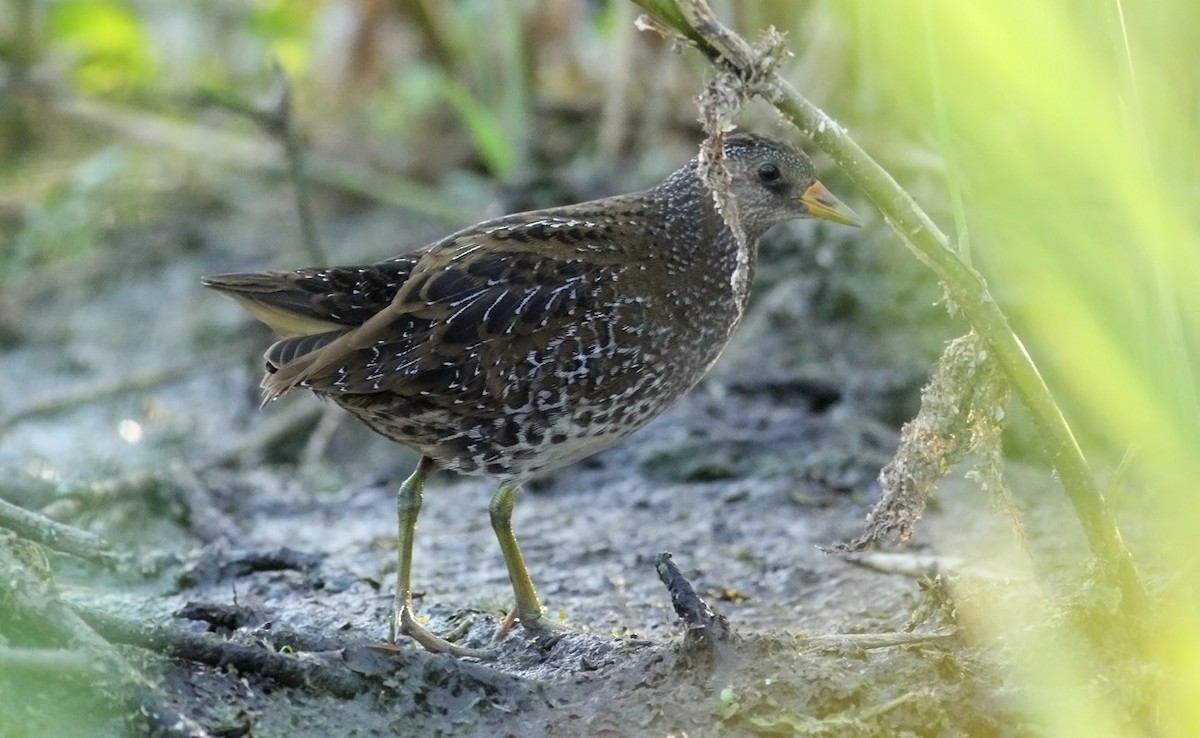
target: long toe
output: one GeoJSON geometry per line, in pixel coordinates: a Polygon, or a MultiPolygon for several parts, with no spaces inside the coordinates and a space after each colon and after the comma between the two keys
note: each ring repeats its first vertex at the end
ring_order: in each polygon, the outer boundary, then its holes
{"type": "Polygon", "coordinates": [[[576,632],[577,629],[571,627],[542,613],[535,617],[525,618],[523,617],[519,618],[521,624],[524,629],[535,633],[563,633],[576,632]]]}
{"type": "Polygon", "coordinates": [[[501,622],[493,638],[494,642],[500,642],[507,636],[513,626],[519,622],[523,629],[535,635],[542,635],[578,632],[577,630],[547,616],[544,612],[522,615],[514,608],[501,622]]]}
{"type": "Polygon", "coordinates": [[[399,624],[397,629],[400,634],[408,636],[432,653],[442,653],[457,657],[473,658],[481,660],[490,660],[496,658],[496,652],[489,649],[478,649],[461,646],[437,635],[417,621],[415,615],[410,608],[404,607],[397,613],[396,618],[399,624]]]}

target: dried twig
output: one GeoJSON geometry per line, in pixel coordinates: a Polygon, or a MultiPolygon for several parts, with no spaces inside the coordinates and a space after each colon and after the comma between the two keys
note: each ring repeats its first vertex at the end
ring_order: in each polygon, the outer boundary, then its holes
{"type": "Polygon", "coordinates": [[[955,626],[946,626],[933,631],[918,633],[904,631],[896,632],[862,633],[831,634],[806,637],[800,642],[801,647],[810,650],[872,650],[891,647],[923,644],[951,638],[957,635],[959,629],[955,626]]]}
{"type": "Polygon", "coordinates": [[[328,261],[316,234],[306,176],[304,151],[294,125],[293,95],[290,78],[277,59],[273,61],[274,83],[263,104],[254,104],[229,91],[206,90],[202,92],[202,99],[206,102],[246,117],[258,124],[264,131],[282,143],[288,164],[288,172],[293,188],[302,235],[302,241],[308,258],[314,266],[325,266],[328,261]]]}
{"type": "Polygon", "coordinates": [[[261,643],[238,643],[207,633],[194,633],[174,626],[137,621],[95,608],[76,603],[72,606],[89,626],[112,642],[132,645],[167,656],[222,667],[231,667],[242,673],[260,675],[285,686],[304,687],[348,700],[368,690],[369,682],[341,665],[340,653],[311,654],[280,653],[261,643]]]}
{"type": "Polygon", "coordinates": [[[313,266],[323,266],[328,264],[328,259],[318,239],[312,212],[311,198],[307,185],[304,150],[295,129],[294,118],[292,86],[290,78],[277,59],[272,62],[278,90],[278,103],[275,107],[275,119],[277,126],[272,130],[282,140],[289,165],[289,174],[293,187],[304,245],[313,266]]]}
{"type": "Polygon", "coordinates": [[[8,529],[26,539],[60,552],[71,554],[108,567],[116,567],[124,559],[106,541],[92,533],[53,520],[37,513],[29,511],[0,499],[0,526],[8,529]]]}
{"type": "Polygon", "coordinates": [[[278,636],[275,644],[262,642],[242,643],[224,639],[209,633],[194,633],[168,624],[149,624],[75,602],[73,607],[90,626],[113,642],[137,646],[163,655],[236,670],[241,673],[258,675],[280,684],[347,699],[380,689],[379,678],[390,680],[393,689],[397,680],[410,680],[415,684],[458,682],[458,687],[453,691],[456,699],[464,692],[478,691],[493,696],[503,693],[517,695],[515,709],[524,701],[522,680],[479,664],[451,659],[416,649],[398,649],[388,646],[359,645],[329,648],[323,641],[312,645],[325,650],[314,650],[299,637],[278,636]]]}
{"type": "Polygon", "coordinates": [[[665,552],[658,555],[655,564],[659,577],[668,590],[674,610],[687,627],[685,638],[685,646],[692,648],[702,645],[711,648],[730,639],[732,635],[731,627],[724,616],[716,612],[699,596],[674,562],[670,553],[665,552]]]}

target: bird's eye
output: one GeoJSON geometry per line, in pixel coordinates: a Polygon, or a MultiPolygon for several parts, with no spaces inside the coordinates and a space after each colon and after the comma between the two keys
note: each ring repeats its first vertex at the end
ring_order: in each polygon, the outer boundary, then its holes
{"type": "Polygon", "coordinates": [[[761,181],[768,184],[777,182],[781,177],[781,172],[778,166],[772,162],[765,162],[758,167],[758,175],[761,181]]]}

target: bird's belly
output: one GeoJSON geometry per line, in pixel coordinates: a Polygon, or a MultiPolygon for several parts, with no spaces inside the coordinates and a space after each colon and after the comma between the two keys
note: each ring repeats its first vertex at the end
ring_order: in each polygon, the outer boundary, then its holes
{"type": "Polygon", "coordinates": [[[466,474],[486,476],[517,482],[587,457],[609,447],[640,428],[676,401],[686,388],[669,387],[659,391],[644,392],[633,385],[613,401],[601,404],[582,401],[546,411],[534,405],[512,410],[481,412],[474,406],[439,403],[435,406],[410,399],[393,403],[357,402],[355,396],[332,397],[376,432],[434,459],[442,468],[466,474]]]}
{"type": "Polygon", "coordinates": [[[645,423],[625,426],[585,426],[563,421],[544,430],[535,428],[511,445],[498,444],[495,439],[507,437],[504,420],[492,427],[500,429],[482,442],[472,442],[468,432],[466,447],[451,448],[459,452],[447,457],[443,463],[444,467],[461,473],[489,476],[518,481],[561,467],[609,448],[645,423]]]}

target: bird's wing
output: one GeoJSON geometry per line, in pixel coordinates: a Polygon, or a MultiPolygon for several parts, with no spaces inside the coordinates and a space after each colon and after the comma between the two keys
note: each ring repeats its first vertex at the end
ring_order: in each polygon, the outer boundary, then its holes
{"type": "Polygon", "coordinates": [[[293,272],[274,272],[218,275],[204,278],[202,283],[235,300],[249,312],[284,337],[308,336],[361,325],[389,305],[418,262],[421,254],[411,254],[368,266],[301,269],[293,272]]]}
{"type": "Polygon", "coordinates": [[[498,248],[496,239],[485,232],[465,232],[436,245],[424,253],[391,303],[360,326],[324,340],[314,351],[300,352],[300,345],[281,340],[267,354],[291,358],[264,377],[263,384],[268,400],[300,384],[330,394],[395,392],[406,395],[469,395],[469,387],[482,392],[483,375],[506,377],[503,357],[521,357],[569,331],[588,333],[591,340],[600,340],[599,329],[587,323],[607,320],[603,306],[621,266],[592,258],[573,258],[518,239],[510,248],[498,248]]]}

